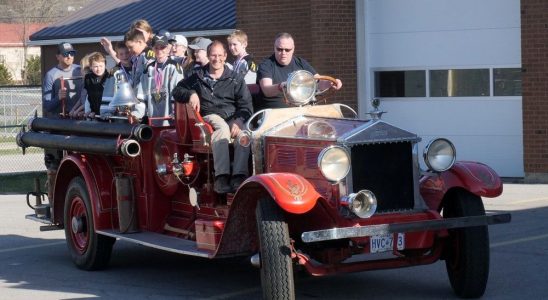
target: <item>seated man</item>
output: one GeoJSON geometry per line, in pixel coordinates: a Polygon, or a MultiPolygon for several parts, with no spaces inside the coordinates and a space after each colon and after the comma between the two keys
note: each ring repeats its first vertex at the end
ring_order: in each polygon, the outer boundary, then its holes
{"type": "Polygon", "coordinates": [[[214,188],[215,192],[222,194],[235,191],[248,175],[248,166],[249,148],[241,146],[235,140],[234,147],[234,157],[232,177],[230,177],[229,139],[237,137],[244,126],[245,121],[252,115],[252,102],[250,93],[242,76],[234,72],[226,67],[227,50],[222,42],[214,41],[207,48],[208,64],[199,68],[189,77],[179,82],[173,91],[173,96],[176,101],[184,103],[189,102],[194,109],[202,115],[204,120],[210,124],[214,130],[211,140],[214,161],[215,181],[214,188]]]}

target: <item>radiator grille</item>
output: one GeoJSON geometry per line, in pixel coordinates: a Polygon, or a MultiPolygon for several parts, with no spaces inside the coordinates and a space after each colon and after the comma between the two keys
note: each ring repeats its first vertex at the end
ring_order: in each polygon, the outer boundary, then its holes
{"type": "Polygon", "coordinates": [[[413,209],[414,200],[413,165],[412,142],[399,142],[398,143],[370,144],[353,146],[351,150],[352,171],[353,191],[356,192],[362,189],[366,189],[371,191],[376,195],[378,203],[377,212],[384,212],[413,209]]]}
{"type": "Polygon", "coordinates": [[[277,149],[276,156],[276,161],[279,165],[286,166],[294,167],[297,163],[297,152],[295,148],[291,147],[286,147],[288,148],[281,148],[277,149]]]}
{"type": "Polygon", "coordinates": [[[304,154],[305,156],[305,164],[307,168],[312,169],[317,169],[318,167],[318,157],[321,149],[313,148],[311,149],[307,149],[304,154]]]}

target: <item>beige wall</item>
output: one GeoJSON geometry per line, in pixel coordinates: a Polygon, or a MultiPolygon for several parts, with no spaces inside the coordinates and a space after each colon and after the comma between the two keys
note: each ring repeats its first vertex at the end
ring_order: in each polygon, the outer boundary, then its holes
{"type": "MultiPolygon", "coordinates": [[[[16,81],[22,81],[21,73],[25,61],[24,56],[24,47],[0,47],[0,60],[8,69],[12,73],[12,78],[16,81]]],[[[32,56],[40,56],[40,47],[27,47],[27,58],[30,58],[32,56]]]]}

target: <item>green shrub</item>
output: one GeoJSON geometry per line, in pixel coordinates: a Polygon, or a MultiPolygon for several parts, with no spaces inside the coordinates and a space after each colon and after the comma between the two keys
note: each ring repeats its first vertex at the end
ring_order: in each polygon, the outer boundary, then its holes
{"type": "Polygon", "coordinates": [[[41,85],[41,67],[40,56],[32,56],[26,60],[25,80],[27,85],[41,85]]]}
{"type": "Polygon", "coordinates": [[[11,74],[6,66],[2,63],[0,63],[0,85],[9,85],[13,84],[13,79],[11,74]]]}

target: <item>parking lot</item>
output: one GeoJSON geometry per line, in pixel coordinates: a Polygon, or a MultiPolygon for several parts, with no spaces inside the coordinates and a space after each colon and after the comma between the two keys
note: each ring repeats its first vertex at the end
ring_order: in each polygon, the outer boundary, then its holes
{"type": "MultiPolygon", "coordinates": [[[[73,266],[66,248],[63,231],[39,232],[40,224],[24,219],[24,215],[31,212],[26,205],[24,195],[0,195],[0,299],[235,299],[258,299],[261,295],[259,273],[244,259],[212,260],[182,256],[119,241],[115,244],[111,264],[107,270],[95,272],[80,271],[73,266]]],[[[491,266],[489,282],[484,299],[544,299],[548,294],[546,283],[548,270],[548,185],[506,184],[503,196],[493,199],[483,199],[489,213],[505,211],[512,212],[512,223],[490,227],[491,253],[491,266]]],[[[297,299],[456,299],[450,287],[443,261],[431,265],[403,269],[374,271],[325,277],[312,277],[298,276],[296,280],[297,299]]]]}

